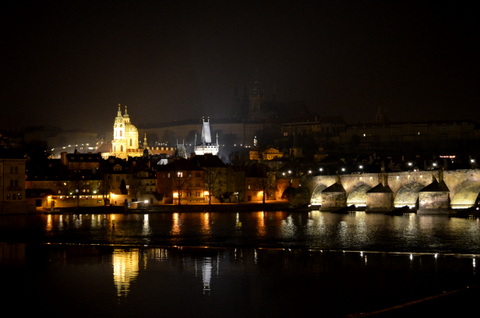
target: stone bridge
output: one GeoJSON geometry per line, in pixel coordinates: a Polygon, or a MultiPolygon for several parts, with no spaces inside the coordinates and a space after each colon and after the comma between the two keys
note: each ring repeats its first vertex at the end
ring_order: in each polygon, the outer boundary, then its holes
{"type": "Polygon", "coordinates": [[[311,205],[325,211],[354,206],[370,212],[384,212],[407,206],[418,213],[447,213],[452,209],[464,209],[478,206],[480,197],[480,169],[473,170],[459,170],[445,171],[441,170],[423,171],[396,172],[372,174],[325,175],[312,177],[308,186],[311,194],[311,205]]]}

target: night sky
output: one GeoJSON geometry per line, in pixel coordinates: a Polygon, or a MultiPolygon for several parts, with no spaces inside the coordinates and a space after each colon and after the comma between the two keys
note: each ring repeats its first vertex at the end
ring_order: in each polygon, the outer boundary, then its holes
{"type": "Polygon", "coordinates": [[[304,101],[311,110],[322,115],[341,115],[350,123],[373,120],[378,107],[384,108],[391,121],[447,120],[452,119],[479,119],[480,85],[479,63],[480,17],[474,7],[475,1],[278,1],[140,1],[74,1],[8,1],[2,5],[1,24],[2,53],[0,129],[20,128],[30,125],[51,125],[71,129],[81,128],[101,133],[111,129],[118,104],[127,105],[133,122],[136,126],[204,116],[215,118],[228,116],[234,112],[232,102],[236,90],[240,95],[258,77],[268,98],[274,96],[279,101],[304,101]]]}

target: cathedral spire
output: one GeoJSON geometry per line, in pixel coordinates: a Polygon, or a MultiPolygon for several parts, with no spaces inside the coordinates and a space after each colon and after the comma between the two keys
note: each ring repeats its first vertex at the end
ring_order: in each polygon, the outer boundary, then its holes
{"type": "Polygon", "coordinates": [[[121,108],[121,104],[120,103],[118,104],[117,117],[122,117],[121,108]]]}

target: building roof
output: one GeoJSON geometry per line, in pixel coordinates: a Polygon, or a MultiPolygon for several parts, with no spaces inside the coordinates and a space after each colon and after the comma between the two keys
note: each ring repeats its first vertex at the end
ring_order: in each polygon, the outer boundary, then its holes
{"type": "Polygon", "coordinates": [[[165,165],[158,165],[158,171],[203,171],[203,169],[195,162],[191,160],[182,158],[178,158],[165,165]]]}
{"type": "Polygon", "coordinates": [[[195,155],[190,159],[200,167],[207,168],[220,167],[222,168],[227,166],[225,164],[218,156],[210,154],[206,154],[202,155],[195,155]]]}

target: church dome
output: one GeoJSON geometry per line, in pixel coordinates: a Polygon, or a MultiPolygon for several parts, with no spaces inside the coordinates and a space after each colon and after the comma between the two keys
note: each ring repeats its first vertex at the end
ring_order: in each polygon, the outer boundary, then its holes
{"type": "Polygon", "coordinates": [[[125,130],[126,132],[137,133],[138,135],[138,129],[132,124],[125,124],[125,130]]]}

